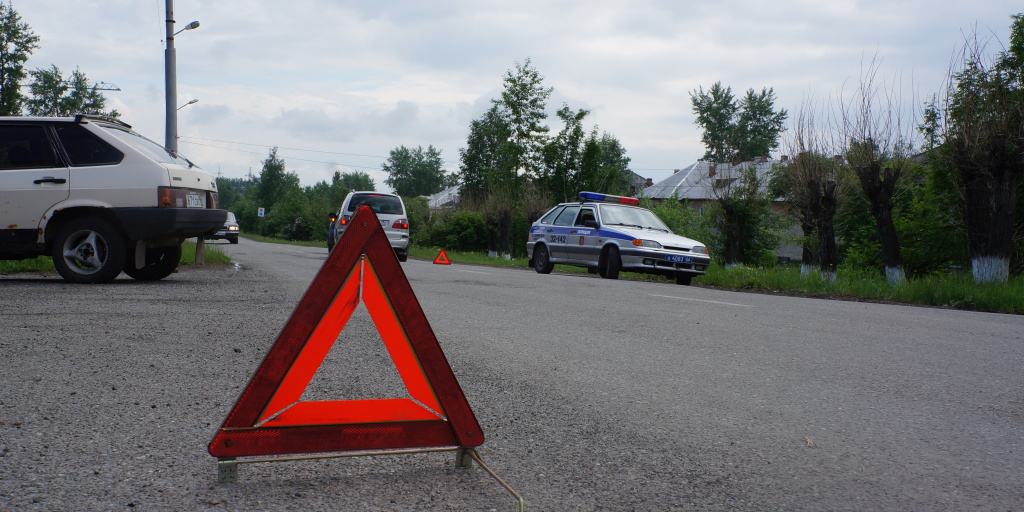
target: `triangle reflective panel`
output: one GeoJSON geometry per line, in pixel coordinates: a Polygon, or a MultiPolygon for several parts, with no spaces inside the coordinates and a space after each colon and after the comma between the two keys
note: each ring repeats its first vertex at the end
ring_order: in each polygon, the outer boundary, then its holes
{"type": "Polygon", "coordinates": [[[441,248],[440,252],[433,262],[434,264],[438,264],[449,265],[451,264],[444,250],[441,248]]]}
{"type": "Polygon", "coordinates": [[[452,371],[374,212],[365,206],[360,209],[310,285],[258,369],[210,443],[208,452],[217,458],[415,448],[476,447],[483,443],[484,435],[452,371]],[[304,401],[300,399],[360,301],[365,305],[408,392],[410,398],[325,401],[304,401]]]}

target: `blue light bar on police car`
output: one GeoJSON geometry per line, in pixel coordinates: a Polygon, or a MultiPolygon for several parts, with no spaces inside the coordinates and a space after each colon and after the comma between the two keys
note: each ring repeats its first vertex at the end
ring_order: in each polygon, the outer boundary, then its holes
{"type": "Polygon", "coordinates": [[[611,195],[589,192],[580,192],[579,197],[585,201],[607,202],[631,205],[639,205],[639,199],[635,198],[626,197],[611,195]]]}

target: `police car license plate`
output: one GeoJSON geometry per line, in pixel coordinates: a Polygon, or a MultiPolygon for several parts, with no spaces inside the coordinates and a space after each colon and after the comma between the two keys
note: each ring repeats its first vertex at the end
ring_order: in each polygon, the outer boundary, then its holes
{"type": "Polygon", "coordinates": [[[670,262],[681,263],[692,263],[692,256],[670,255],[666,255],[665,259],[670,262]]]}

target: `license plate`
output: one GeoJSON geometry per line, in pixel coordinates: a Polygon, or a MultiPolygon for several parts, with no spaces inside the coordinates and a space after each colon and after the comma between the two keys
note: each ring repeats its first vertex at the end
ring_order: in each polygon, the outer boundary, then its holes
{"type": "Polygon", "coordinates": [[[670,255],[666,255],[666,261],[678,263],[692,263],[692,256],[670,255]]]}
{"type": "Polygon", "coordinates": [[[197,194],[187,194],[187,208],[205,208],[203,197],[197,194]]]}

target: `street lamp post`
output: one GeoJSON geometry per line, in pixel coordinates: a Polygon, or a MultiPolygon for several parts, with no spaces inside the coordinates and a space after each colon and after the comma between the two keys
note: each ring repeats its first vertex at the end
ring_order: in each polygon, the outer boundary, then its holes
{"type": "Polygon", "coordinates": [[[176,54],[174,46],[174,36],[183,31],[198,28],[200,22],[194,21],[178,32],[174,32],[173,5],[173,0],[166,0],[166,36],[167,46],[165,50],[165,79],[166,103],[165,147],[177,154],[177,119],[176,70],[176,54]]]}

